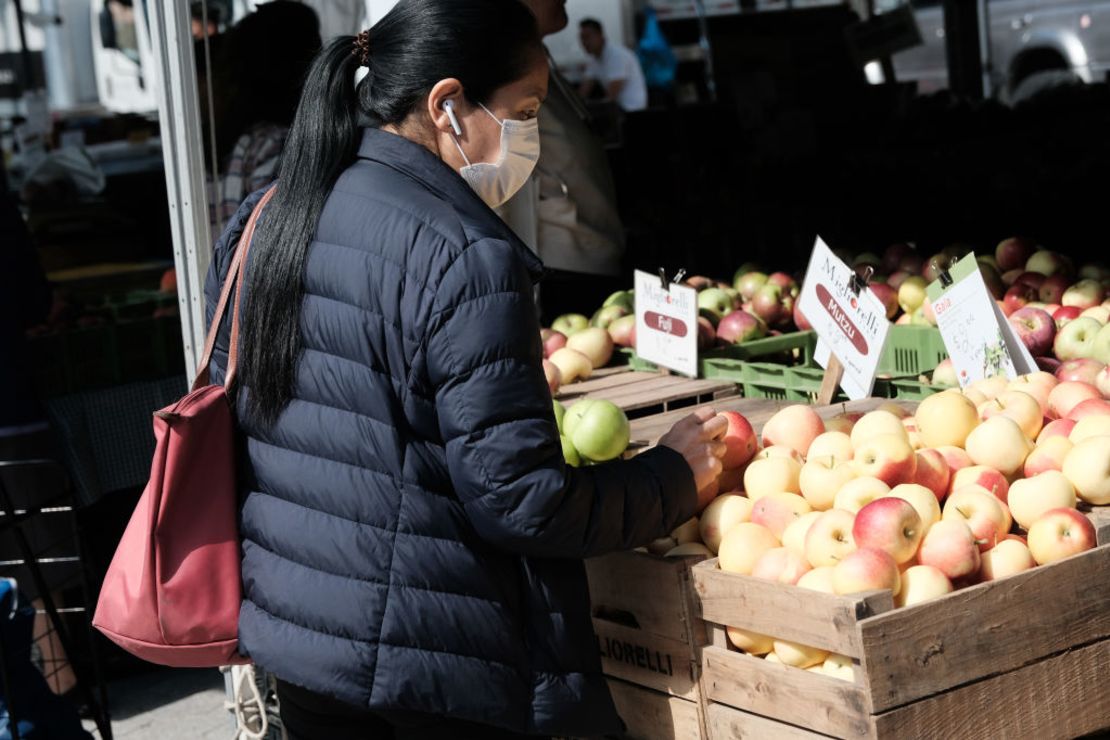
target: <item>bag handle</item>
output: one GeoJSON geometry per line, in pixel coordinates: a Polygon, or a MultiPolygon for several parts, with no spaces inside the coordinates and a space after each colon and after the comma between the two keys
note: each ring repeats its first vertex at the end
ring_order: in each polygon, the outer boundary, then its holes
{"type": "Polygon", "coordinates": [[[197,390],[210,384],[210,362],[231,295],[234,286],[236,298],[232,313],[232,324],[228,356],[228,363],[224,387],[230,390],[236,374],[239,351],[240,299],[246,271],[244,267],[259,216],[274,194],[277,187],[271,187],[263,196],[254,209],[245,227],[227,273],[207,337],[204,349],[192,390],[197,390]]]}

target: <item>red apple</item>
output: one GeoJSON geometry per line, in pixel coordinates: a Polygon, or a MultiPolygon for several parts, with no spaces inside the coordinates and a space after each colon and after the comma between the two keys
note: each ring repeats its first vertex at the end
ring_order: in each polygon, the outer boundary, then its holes
{"type": "Polygon", "coordinates": [[[717,327],[717,337],[724,342],[730,344],[740,344],[747,341],[760,338],[766,335],[766,327],[760,319],[742,310],[737,310],[722,318],[717,327]]]}
{"type": "Polygon", "coordinates": [[[544,349],[544,357],[549,358],[556,351],[566,346],[567,339],[566,335],[558,331],[551,329],[541,329],[541,339],[544,349]]]}
{"type": "Polygon", "coordinates": [[[1020,275],[1014,280],[1013,285],[1018,286],[1030,287],[1037,291],[1039,296],[1039,290],[1041,286],[1046,280],[1046,276],[1042,274],[1034,272],[1025,272],[1020,275]]]}
{"type": "Polygon", "coordinates": [[[970,486],[977,485],[993,495],[1003,503],[1007,503],[1008,499],[1009,482],[1000,472],[992,468],[980,465],[963,468],[952,475],[949,485],[949,493],[970,486]]]}
{"type": "Polygon", "coordinates": [[[1092,416],[1110,415],[1110,401],[1103,398],[1090,398],[1079,403],[1069,412],[1066,418],[1078,422],[1087,417],[1092,416]]]}
{"type": "Polygon", "coordinates": [[[913,482],[916,472],[916,461],[915,452],[905,435],[889,434],[881,434],[867,440],[857,447],[853,462],[861,477],[874,477],[892,487],[900,484],[913,482]]]}
{"type": "Polygon", "coordinates": [[[1096,532],[1092,523],[1088,518],[1074,509],[1066,508],[1059,508],[1046,511],[1029,528],[1028,547],[1038,565],[1044,565],[1091,549],[1096,546],[1096,532]]]}
{"type": "Polygon", "coordinates": [[[781,272],[776,272],[768,276],[767,284],[776,285],[782,288],[786,292],[797,295],[798,291],[798,287],[796,281],[788,274],[781,272]]]}
{"type": "Polygon", "coordinates": [[[635,338],[636,316],[627,316],[616,320],[609,326],[608,330],[612,338],[615,345],[622,347],[630,348],[635,347],[636,342],[635,338]]]}
{"type": "Polygon", "coordinates": [[[1068,418],[1072,411],[1083,402],[1089,399],[1102,397],[1097,388],[1089,383],[1076,381],[1064,381],[1057,385],[1051,392],[1049,398],[1049,416],[1054,419],[1068,418]]]}
{"type": "Polygon", "coordinates": [[[938,569],[951,579],[959,578],[978,572],[981,561],[980,551],[971,530],[965,520],[948,519],[935,523],[924,536],[918,554],[918,560],[923,565],[929,565],[938,569]]]}
{"type": "Polygon", "coordinates": [[[1041,284],[1038,291],[1041,302],[1048,304],[1060,304],[1065,293],[1069,286],[1069,281],[1065,276],[1059,274],[1046,278],[1041,284]]]}
{"type": "Polygon", "coordinates": [[[1037,289],[1026,285],[1016,284],[1009,288],[1003,298],[1004,311],[1009,316],[1029,303],[1037,300],[1037,289]]]}
{"type": "Polygon", "coordinates": [[[792,317],[794,305],[794,300],[780,286],[768,283],[757,291],[752,301],[752,307],[755,314],[769,326],[777,326],[792,317]]]}
{"type": "Polygon", "coordinates": [[[896,594],[900,591],[900,573],[893,557],[885,551],[873,548],[863,548],[850,553],[834,567],[832,576],[835,593],[843,595],[878,590],[889,590],[896,594]]]}
{"type": "Polygon", "coordinates": [[[734,283],[734,287],[745,301],[749,301],[753,299],[757,291],[769,280],[766,274],[756,271],[751,271],[743,274],[737,277],[734,283]]]}
{"type": "Polygon", "coordinates": [[[885,307],[887,319],[893,319],[897,314],[899,310],[897,291],[889,285],[881,283],[873,283],[869,285],[869,290],[878,298],[880,303],[885,307]]]}
{"type": "Polygon", "coordinates": [[[1031,241],[1018,237],[1014,237],[1005,240],[998,244],[995,250],[995,256],[999,269],[1004,272],[1017,269],[1024,269],[1025,264],[1035,251],[1035,246],[1031,241]]]}
{"type": "Polygon", "coordinates": [[[1036,442],[1038,446],[1050,438],[1057,436],[1067,438],[1070,434],[1077,422],[1074,420],[1064,418],[1054,420],[1045,425],[1041,432],[1038,436],[1036,442]]]}
{"type": "Polygon", "coordinates": [[[980,263],[979,268],[984,281],[993,298],[999,299],[1003,297],[1006,291],[1007,286],[1004,282],[1000,273],[993,267],[989,265],[980,263]]]}
{"type": "Polygon", "coordinates": [[[944,455],[940,450],[931,448],[921,450],[916,453],[917,461],[914,482],[932,491],[936,496],[938,500],[943,500],[947,494],[950,479],[952,474],[948,463],[944,455]]]}
{"type": "Polygon", "coordinates": [[[893,273],[887,278],[887,285],[888,285],[895,290],[898,290],[904,281],[913,275],[917,273],[917,269],[912,271],[900,270],[893,273]]]}
{"type": "Polygon", "coordinates": [[[727,451],[721,463],[726,470],[733,470],[739,468],[749,462],[755,454],[758,446],[757,436],[748,420],[743,415],[733,411],[727,411],[720,414],[728,421],[728,429],[723,440],[727,451]]]}
{"type": "Polygon", "coordinates": [[[873,548],[888,553],[899,564],[907,562],[914,557],[924,533],[921,517],[912,504],[900,498],[889,497],[877,499],[866,505],[857,513],[853,527],[853,538],[859,548],[873,548]]]}
{"type": "Polygon", "coordinates": [[[793,311],[793,319],[795,325],[799,331],[812,331],[812,326],[808,320],[800,310],[800,304],[796,302],[793,311]]]}
{"type": "Polygon", "coordinates": [[[1020,339],[1034,356],[1044,355],[1051,351],[1056,334],[1056,326],[1052,316],[1040,309],[1026,306],[1017,310],[1010,315],[1008,320],[1015,330],[1020,339]]]}
{"type": "Polygon", "coordinates": [[[1061,364],[1054,374],[1057,379],[1061,382],[1073,381],[1086,383],[1094,386],[1099,373],[1105,368],[1104,364],[1091,358],[1081,358],[1067,361],[1061,364]]]}
{"type": "Polygon", "coordinates": [[[1053,317],[1057,325],[1058,329],[1080,316],[1083,310],[1076,306],[1063,306],[1053,312],[1053,317]]]}

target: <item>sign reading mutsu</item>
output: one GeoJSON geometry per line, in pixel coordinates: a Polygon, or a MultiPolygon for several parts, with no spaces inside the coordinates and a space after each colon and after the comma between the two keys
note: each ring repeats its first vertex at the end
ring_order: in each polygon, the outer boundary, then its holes
{"type": "Polygon", "coordinates": [[[890,328],[883,305],[851,268],[838,258],[819,237],[812,253],[799,301],[799,309],[812,326],[821,341],[815,358],[826,368],[830,354],[835,356],[845,370],[839,385],[852,400],[869,397],[873,389],[875,378],[890,328]]]}
{"type": "Polygon", "coordinates": [[[691,377],[697,377],[697,321],[698,317],[697,294],[693,288],[682,286],[646,272],[635,271],[636,352],[639,357],[660,366],[691,377]]]}

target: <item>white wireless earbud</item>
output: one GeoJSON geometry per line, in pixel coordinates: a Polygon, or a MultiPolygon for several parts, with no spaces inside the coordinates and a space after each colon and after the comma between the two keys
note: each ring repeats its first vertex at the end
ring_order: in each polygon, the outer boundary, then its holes
{"type": "Polygon", "coordinates": [[[449,119],[454,131],[457,136],[462,136],[463,134],[461,126],[453,109],[454,108],[452,100],[448,100],[443,103],[443,108],[449,119]]]}

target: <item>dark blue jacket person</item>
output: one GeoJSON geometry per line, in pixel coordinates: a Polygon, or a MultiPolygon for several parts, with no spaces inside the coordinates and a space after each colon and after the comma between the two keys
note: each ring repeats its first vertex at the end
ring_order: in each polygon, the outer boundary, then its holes
{"type": "MultiPolygon", "coordinates": [[[[292,737],[407,737],[402,728],[417,725],[432,737],[601,734],[621,727],[600,670],[581,558],[644,545],[688,519],[706,503],[721,467],[723,421],[705,412],[676,425],[657,448],[634,459],[577,470],[565,466],[542,366],[533,287],[543,267],[492,211],[530,175],[536,114],[546,94],[547,64],[534,19],[516,0],[405,0],[360,38],[338,39],[320,54],[308,75],[273,197],[260,221],[249,257],[237,405],[244,439],[242,651],[279,678],[279,695],[292,737]],[[361,63],[369,72],[356,87],[354,74],[361,63]]],[[[257,193],[241,209],[218,244],[206,291],[212,305],[257,193]]],[[[228,330],[224,327],[212,372],[218,382],[225,368],[228,330]]]]}

